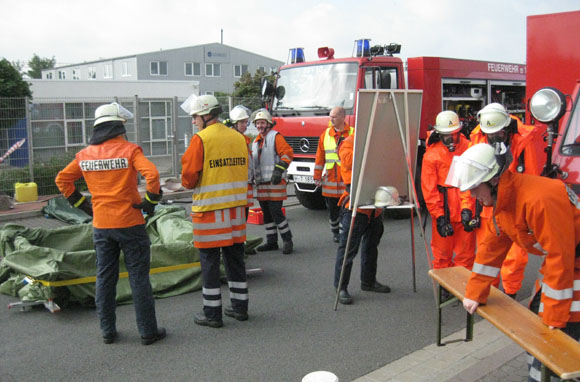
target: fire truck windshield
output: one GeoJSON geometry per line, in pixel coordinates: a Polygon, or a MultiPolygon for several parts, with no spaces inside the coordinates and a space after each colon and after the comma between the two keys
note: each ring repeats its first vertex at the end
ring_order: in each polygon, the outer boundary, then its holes
{"type": "Polygon", "coordinates": [[[345,108],[348,114],[354,106],[356,91],[358,64],[349,62],[334,63],[292,67],[280,70],[276,88],[284,87],[282,91],[278,91],[273,104],[273,111],[283,113],[288,111],[304,113],[311,113],[316,116],[321,112],[326,115],[334,106],[341,106],[345,108]]]}
{"type": "Polygon", "coordinates": [[[564,133],[563,142],[561,149],[562,154],[567,155],[580,156],[580,103],[578,99],[577,99],[573,107],[568,124],[564,133]]]}

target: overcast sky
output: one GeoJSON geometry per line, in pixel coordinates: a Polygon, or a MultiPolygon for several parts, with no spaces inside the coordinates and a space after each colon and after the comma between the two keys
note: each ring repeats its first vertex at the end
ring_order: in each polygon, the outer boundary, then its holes
{"type": "Polygon", "coordinates": [[[335,49],[335,57],[351,56],[354,39],[371,38],[371,45],[395,42],[402,44],[401,57],[436,56],[504,62],[525,63],[526,16],[575,10],[580,10],[580,0],[359,0],[311,1],[301,0],[279,1],[245,0],[230,1],[194,0],[0,0],[2,19],[0,26],[0,56],[12,61],[28,61],[35,53],[42,57],[55,57],[58,65],[70,64],[147,52],[177,48],[221,41],[222,28],[224,44],[286,62],[289,48],[304,47],[307,61],[316,59],[318,47],[327,46],[335,49]]]}

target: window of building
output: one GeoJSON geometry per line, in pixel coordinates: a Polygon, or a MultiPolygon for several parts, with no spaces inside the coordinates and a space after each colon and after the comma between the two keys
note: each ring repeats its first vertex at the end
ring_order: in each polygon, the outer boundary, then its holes
{"type": "Polygon", "coordinates": [[[185,65],[185,76],[201,76],[201,64],[199,63],[186,62],[185,65]]]}
{"type": "Polygon", "coordinates": [[[66,78],[66,72],[62,70],[58,71],[58,78],[61,80],[65,80],[66,78]]]}
{"type": "Polygon", "coordinates": [[[51,72],[47,73],[46,74],[46,79],[53,79],[53,73],[51,72]]]}
{"type": "Polygon", "coordinates": [[[129,64],[130,63],[126,61],[122,63],[122,76],[130,76],[129,64]]]}
{"type": "Polygon", "coordinates": [[[154,61],[150,62],[150,74],[153,75],[164,75],[164,76],[168,74],[167,66],[167,62],[165,61],[154,61]]]}
{"type": "Polygon", "coordinates": [[[269,72],[269,74],[275,73],[277,71],[277,67],[270,67],[269,72]]]}
{"type": "Polygon", "coordinates": [[[207,63],[206,64],[206,68],[205,73],[206,77],[220,77],[221,75],[221,68],[220,64],[214,63],[215,64],[207,63]]]}
{"type": "Polygon", "coordinates": [[[96,68],[94,67],[88,67],[88,78],[91,79],[96,79],[96,68]]]}
{"type": "Polygon", "coordinates": [[[112,78],[113,76],[113,69],[112,64],[105,64],[104,69],[104,78],[112,78]]]}
{"type": "Polygon", "coordinates": [[[248,65],[234,65],[234,77],[240,78],[238,77],[240,77],[247,72],[248,72],[248,65]]]}
{"type": "Polygon", "coordinates": [[[212,91],[206,91],[205,94],[208,95],[214,95],[214,92],[212,91]]]}
{"type": "Polygon", "coordinates": [[[263,73],[266,73],[266,69],[265,66],[259,66],[258,68],[258,72],[259,71],[263,73]]]}
{"type": "Polygon", "coordinates": [[[80,78],[80,69],[73,69],[72,72],[72,79],[75,80],[79,80],[80,78]]]}

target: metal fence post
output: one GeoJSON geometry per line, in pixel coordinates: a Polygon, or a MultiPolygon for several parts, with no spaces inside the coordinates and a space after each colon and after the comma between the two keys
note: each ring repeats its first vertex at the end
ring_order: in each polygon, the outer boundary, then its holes
{"type": "Polygon", "coordinates": [[[30,181],[34,181],[34,161],[33,146],[33,142],[31,122],[31,117],[30,108],[31,106],[29,97],[25,97],[25,109],[26,129],[26,133],[27,137],[26,138],[28,142],[27,148],[28,152],[29,170],[30,181]]]}
{"type": "Polygon", "coordinates": [[[172,108],[173,117],[172,118],[172,134],[173,158],[173,167],[172,176],[176,177],[178,173],[178,163],[179,157],[178,159],[179,153],[178,142],[178,100],[177,96],[174,96],[172,102],[173,107],[172,108]]]}

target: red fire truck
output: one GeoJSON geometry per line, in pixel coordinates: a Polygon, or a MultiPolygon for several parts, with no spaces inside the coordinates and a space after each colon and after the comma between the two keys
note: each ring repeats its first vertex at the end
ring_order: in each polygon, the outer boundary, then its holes
{"type": "MultiPolygon", "coordinates": [[[[577,194],[580,194],[580,75],[580,44],[577,38],[580,34],[580,11],[527,16],[527,83],[526,102],[530,105],[526,113],[526,118],[530,123],[537,124],[548,131],[547,138],[547,151],[551,156],[542,152],[542,160],[547,163],[546,175],[554,177],[558,176],[571,186],[577,194]]],[[[544,147],[538,148],[543,151],[544,147]]]]}
{"type": "MultiPolygon", "coordinates": [[[[294,150],[295,157],[287,171],[294,183],[297,198],[305,207],[313,209],[324,208],[324,201],[313,180],[315,154],[321,133],[328,127],[329,113],[333,106],[345,107],[348,124],[354,127],[357,89],[405,89],[404,61],[392,55],[400,52],[401,46],[397,44],[370,46],[370,40],[356,40],[352,58],[334,58],[334,51],[329,48],[319,48],[318,53],[320,60],[306,62],[302,48],[290,49],[289,64],[282,66],[278,72],[275,84],[264,83],[263,93],[267,104],[276,122],[275,129],[281,132],[294,150]]],[[[525,78],[525,65],[431,57],[408,58],[408,88],[424,90],[419,139],[425,139],[429,124],[433,124],[438,111],[450,109],[457,112],[467,125],[481,108],[491,102],[500,102],[508,107],[512,113],[524,114],[525,78]]],[[[421,149],[417,158],[420,166],[421,149]]]]}

